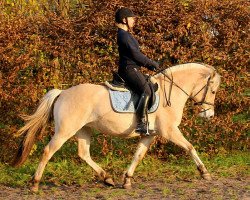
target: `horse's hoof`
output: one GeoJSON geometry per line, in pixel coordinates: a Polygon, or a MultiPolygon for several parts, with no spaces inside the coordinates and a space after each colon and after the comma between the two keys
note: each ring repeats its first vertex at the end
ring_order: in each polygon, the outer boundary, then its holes
{"type": "Polygon", "coordinates": [[[131,184],[124,184],[123,187],[125,189],[131,189],[132,188],[131,184]]]}
{"type": "MultiPolygon", "coordinates": [[[[131,183],[131,179],[127,177],[125,177],[124,180],[123,188],[126,189],[131,189],[132,188],[131,183]]],[[[126,175],[127,174],[123,175],[126,176],[126,175]]]]}
{"type": "Polygon", "coordinates": [[[32,186],[30,189],[31,192],[37,193],[39,190],[40,189],[36,186],[32,186]]]}
{"type": "Polygon", "coordinates": [[[115,184],[112,178],[108,177],[110,178],[106,178],[104,181],[105,185],[110,186],[115,186],[115,184]]]}
{"type": "Polygon", "coordinates": [[[212,179],[211,175],[208,173],[204,173],[206,174],[202,174],[202,178],[206,180],[211,181],[212,179]]]}

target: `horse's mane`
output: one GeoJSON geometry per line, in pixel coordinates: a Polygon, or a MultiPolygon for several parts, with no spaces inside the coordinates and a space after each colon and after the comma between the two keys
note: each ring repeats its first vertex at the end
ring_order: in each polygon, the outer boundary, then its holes
{"type": "Polygon", "coordinates": [[[203,67],[204,68],[208,68],[212,70],[215,70],[214,67],[211,66],[207,64],[199,63],[186,63],[184,64],[176,65],[171,67],[164,70],[166,72],[170,71],[173,72],[171,73],[176,72],[188,69],[189,70],[196,69],[200,68],[199,69],[203,67]]]}
{"type": "MultiPolygon", "coordinates": [[[[212,66],[207,64],[201,63],[186,63],[184,64],[176,65],[168,68],[164,70],[162,70],[162,72],[167,73],[174,73],[180,71],[187,70],[200,69],[202,68],[206,70],[207,69],[209,69],[209,71],[215,71],[215,68],[212,66]]],[[[161,73],[157,74],[157,75],[161,75],[159,74],[161,73]]]]}

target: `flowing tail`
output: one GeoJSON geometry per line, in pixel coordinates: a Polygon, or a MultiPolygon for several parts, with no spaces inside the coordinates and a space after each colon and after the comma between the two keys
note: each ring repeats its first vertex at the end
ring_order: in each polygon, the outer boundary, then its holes
{"type": "Polygon", "coordinates": [[[62,90],[57,89],[53,89],[46,94],[41,101],[36,111],[33,115],[23,117],[26,122],[25,126],[20,129],[17,133],[16,136],[20,136],[24,134],[25,134],[25,136],[20,145],[16,156],[12,164],[12,165],[17,167],[22,165],[26,160],[32,149],[33,145],[34,145],[37,133],[41,132],[40,133],[41,136],[50,118],[54,103],[57,97],[61,94],[62,90]]]}

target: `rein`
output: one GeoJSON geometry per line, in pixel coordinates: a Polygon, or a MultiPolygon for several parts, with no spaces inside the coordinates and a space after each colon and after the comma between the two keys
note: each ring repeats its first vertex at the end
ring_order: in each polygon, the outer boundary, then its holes
{"type": "MultiPolygon", "coordinates": [[[[164,94],[166,101],[166,103],[165,108],[167,104],[167,106],[171,106],[171,100],[170,102],[172,87],[173,89],[173,85],[180,89],[180,90],[188,96],[191,100],[195,102],[194,105],[197,106],[195,105],[201,106],[199,105],[205,104],[213,106],[215,105],[209,102],[205,101],[207,94],[210,82],[211,77],[209,77],[207,83],[193,96],[191,96],[184,90],[178,85],[174,82],[172,73],[170,70],[171,74],[171,77],[169,77],[166,73],[162,72],[165,70],[161,70],[157,72],[155,73],[157,74],[159,73],[163,74],[164,78],[164,82],[166,81],[166,77],[170,82],[169,90],[169,94],[167,97],[165,85],[164,83],[164,94]],[[202,101],[197,102],[194,97],[198,95],[204,88],[205,90],[203,96],[201,100],[202,101]]],[[[208,110],[210,109],[203,109],[202,113],[208,110]]]]}

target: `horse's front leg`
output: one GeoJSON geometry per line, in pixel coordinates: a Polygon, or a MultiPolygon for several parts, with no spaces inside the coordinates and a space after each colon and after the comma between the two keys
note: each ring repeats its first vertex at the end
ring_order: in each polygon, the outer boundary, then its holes
{"type": "Polygon", "coordinates": [[[177,145],[185,149],[191,156],[196,164],[197,168],[199,171],[202,177],[207,180],[212,180],[211,176],[197,154],[197,153],[192,144],[188,142],[184,136],[183,135],[178,128],[179,127],[173,127],[169,130],[168,128],[168,134],[169,138],[168,139],[177,145]]]}
{"type": "Polygon", "coordinates": [[[153,136],[146,136],[142,138],[141,139],[138,145],[136,153],[134,155],[132,162],[128,168],[124,175],[124,182],[123,186],[126,190],[127,189],[131,188],[131,179],[137,166],[141,160],[142,160],[150,145],[155,137],[153,136]]]}

